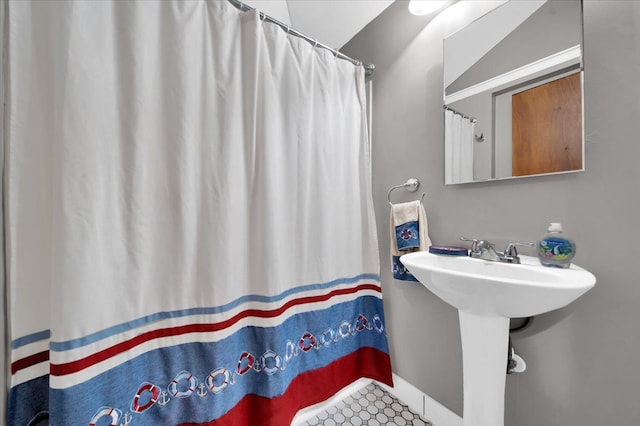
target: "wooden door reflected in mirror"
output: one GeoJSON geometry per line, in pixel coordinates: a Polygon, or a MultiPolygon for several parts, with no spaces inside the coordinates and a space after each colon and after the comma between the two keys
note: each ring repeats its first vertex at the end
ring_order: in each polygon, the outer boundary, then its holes
{"type": "Polygon", "coordinates": [[[512,95],[512,176],[522,176],[580,170],[582,166],[582,114],[581,79],[579,72],[512,95]]]}

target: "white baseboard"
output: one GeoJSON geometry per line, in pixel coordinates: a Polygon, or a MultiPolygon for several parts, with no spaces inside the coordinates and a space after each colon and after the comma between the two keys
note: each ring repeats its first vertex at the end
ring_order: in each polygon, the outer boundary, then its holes
{"type": "MultiPolygon", "coordinates": [[[[412,410],[421,415],[432,423],[433,426],[463,426],[462,418],[394,373],[393,375],[394,387],[390,387],[379,382],[375,382],[393,396],[409,406],[412,410]]],[[[291,423],[292,426],[299,426],[315,416],[333,406],[350,395],[363,388],[374,381],[362,378],[356,381],[343,389],[331,398],[318,404],[311,406],[299,411],[291,423]]]]}

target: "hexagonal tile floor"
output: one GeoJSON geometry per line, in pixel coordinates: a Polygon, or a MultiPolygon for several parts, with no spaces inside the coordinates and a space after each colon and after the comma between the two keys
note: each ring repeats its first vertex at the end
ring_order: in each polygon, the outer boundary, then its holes
{"type": "Polygon", "coordinates": [[[346,398],[337,404],[308,421],[306,425],[317,426],[315,425],[332,426],[342,425],[347,426],[358,426],[362,425],[371,426],[387,425],[408,426],[432,426],[429,422],[413,411],[408,406],[389,394],[380,387],[373,383],[346,398]]]}

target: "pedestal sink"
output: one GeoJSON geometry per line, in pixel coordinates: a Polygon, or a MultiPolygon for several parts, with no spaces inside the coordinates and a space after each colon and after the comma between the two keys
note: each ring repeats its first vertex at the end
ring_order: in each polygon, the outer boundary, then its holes
{"type": "Polygon", "coordinates": [[[597,281],[593,274],[575,265],[567,269],[543,267],[535,257],[520,256],[522,264],[510,264],[459,256],[436,255],[425,251],[403,255],[400,260],[424,286],[443,300],[458,309],[462,342],[464,394],[463,426],[504,426],[504,399],[510,318],[517,318],[537,315],[566,306],[593,287],[597,281]]]}

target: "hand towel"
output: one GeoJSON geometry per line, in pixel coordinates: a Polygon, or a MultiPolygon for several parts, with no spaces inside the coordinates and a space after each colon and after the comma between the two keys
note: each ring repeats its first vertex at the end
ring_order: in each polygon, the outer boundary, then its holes
{"type": "Polygon", "coordinates": [[[406,269],[399,259],[401,255],[415,251],[424,251],[431,245],[431,241],[428,235],[428,228],[425,210],[419,200],[410,202],[394,204],[391,209],[390,226],[391,224],[390,235],[391,237],[390,242],[393,272],[393,278],[406,281],[417,281],[413,275],[406,269]]]}

